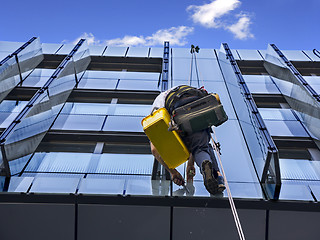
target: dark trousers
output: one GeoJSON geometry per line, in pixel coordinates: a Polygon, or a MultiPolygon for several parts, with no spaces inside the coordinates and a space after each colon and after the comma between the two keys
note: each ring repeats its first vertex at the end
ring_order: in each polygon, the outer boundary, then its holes
{"type": "Polygon", "coordinates": [[[213,168],[215,171],[219,171],[219,170],[216,158],[214,154],[213,148],[211,144],[209,143],[210,141],[210,133],[209,129],[208,129],[197,132],[184,136],[182,136],[182,139],[188,149],[193,156],[198,167],[202,170],[201,166],[203,161],[208,160],[212,162],[213,168]]]}

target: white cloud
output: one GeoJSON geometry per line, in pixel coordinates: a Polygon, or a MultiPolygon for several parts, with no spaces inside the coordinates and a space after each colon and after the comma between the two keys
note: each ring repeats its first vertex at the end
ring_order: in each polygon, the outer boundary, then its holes
{"type": "Polygon", "coordinates": [[[82,35],[75,40],[74,39],[73,44],[75,44],[81,39],[85,39],[87,40],[87,44],[90,45],[97,45],[101,44],[101,41],[96,39],[94,35],[91,33],[83,33],[82,35]]]}
{"type": "Polygon", "coordinates": [[[126,36],[122,38],[119,38],[107,40],[103,41],[109,46],[130,46],[145,45],[146,42],[143,36],[138,36],[140,37],[134,36],[126,36]]]}
{"type": "Polygon", "coordinates": [[[165,41],[169,41],[171,46],[172,45],[182,46],[188,43],[187,42],[186,36],[187,36],[193,32],[193,27],[184,26],[181,26],[177,27],[172,27],[168,29],[163,29],[159,30],[155,33],[145,38],[147,43],[146,45],[163,45],[164,40],[165,41]]]}
{"type": "Polygon", "coordinates": [[[240,0],[211,0],[211,3],[206,4],[198,6],[192,5],[187,7],[187,11],[192,12],[191,17],[194,23],[197,23],[205,27],[210,28],[221,28],[229,31],[234,34],[235,38],[243,40],[255,37],[250,31],[249,27],[252,23],[251,19],[249,15],[244,13],[236,13],[232,15],[230,13],[241,5],[240,0]],[[233,20],[236,19],[237,22],[233,23],[229,23],[233,20]]]}
{"type": "Polygon", "coordinates": [[[199,23],[204,26],[210,28],[218,28],[222,26],[224,24],[218,19],[227,14],[231,11],[237,8],[242,4],[239,0],[215,0],[211,2],[212,3],[201,5],[202,6],[191,5],[187,7],[187,11],[192,11],[193,13],[191,17],[195,23],[199,23]]]}
{"type": "Polygon", "coordinates": [[[236,38],[243,40],[250,38],[253,38],[254,36],[250,31],[249,27],[251,23],[252,23],[250,18],[245,14],[240,14],[239,17],[240,17],[239,19],[236,23],[226,27],[226,28],[234,34],[236,38]]]}
{"type": "Polygon", "coordinates": [[[122,38],[118,38],[105,40],[99,40],[91,33],[83,33],[80,37],[73,41],[73,44],[75,44],[82,38],[87,39],[88,45],[94,45],[105,44],[109,46],[150,46],[163,45],[164,41],[169,41],[171,46],[182,46],[188,43],[186,37],[193,32],[194,28],[186,26],[179,26],[177,27],[173,27],[166,29],[161,29],[157,31],[150,36],[131,36],[127,35],[122,38]]]}

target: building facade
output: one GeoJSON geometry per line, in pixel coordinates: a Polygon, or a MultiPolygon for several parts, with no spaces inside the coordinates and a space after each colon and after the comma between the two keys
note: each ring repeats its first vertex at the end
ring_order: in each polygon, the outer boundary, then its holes
{"type": "MultiPolygon", "coordinates": [[[[246,239],[318,239],[320,232],[316,220],[320,218],[320,209],[318,203],[320,199],[320,53],[316,50],[280,50],[274,43],[261,50],[232,49],[224,42],[219,49],[202,49],[194,56],[188,48],[171,48],[167,41],[163,48],[135,47],[88,46],[84,38],[76,44],[51,44],[41,43],[39,38],[32,38],[27,42],[0,42],[0,138],[1,156],[0,231],[1,239],[149,239],[202,239],[216,236],[225,239],[237,239],[238,235],[228,201],[227,191],[221,196],[210,196],[203,184],[202,176],[197,168],[194,182],[183,187],[172,184],[168,175],[154,159],[150,151],[149,142],[142,129],[141,120],[150,113],[153,100],[162,91],[174,86],[183,84],[199,87],[204,86],[207,91],[218,93],[229,119],[226,123],[213,129],[221,147],[222,164],[235,202],[246,239]]],[[[181,174],[185,174],[185,163],[177,168],[181,174]]]]}

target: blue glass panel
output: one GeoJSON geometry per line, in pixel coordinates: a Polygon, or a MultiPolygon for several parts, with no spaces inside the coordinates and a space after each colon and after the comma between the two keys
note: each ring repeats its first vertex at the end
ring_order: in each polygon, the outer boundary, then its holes
{"type": "MultiPolygon", "coordinates": [[[[200,80],[222,81],[223,78],[217,61],[216,59],[198,59],[198,75],[200,80]]],[[[182,58],[175,58],[172,63],[174,68],[173,69],[172,74],[173,72],[173,80],[189,80],[190,78],[190,71],[191,61],[190,59],[182,58]]],[[[197,79],[197,75],[196,70],[193,63],[193,66],[192,79],[197,79]]]]}
{"type": "Polygon", "coordinates": [[[295,180],[315,180],[319,181],[320,177],[317,173],[313,165],[312,166],[312,161],[307,160],[287,159],[280,159],[280,163],[281,177],[282,179],[295,180]]]}
{"type": "Polygon", "coordinates": [[[67,102],[64,107],[62,111],[63,114],[78,114],[97,115],[106,115],[108,111],[109,105],[110,104],[98,103],[89,103],[67,102]]]}
{"type": "Polygon", "coordinates": [[[110,56],[125,57],[125,55],[127,51],[127,47],[118,47],[108,46],[104,54],[104,56],[110,56]]]}
{"type": "Polygon", "coordinates": [[[30,192],[39,193],[67,193],[65,194],[71,193],[75,193],[79,182],[79,179],[75,178],[65,178],[61,177],[57,178],[53,177],[36,177],[30,190],[30,192]]]}
{"type": "MultiPolygon", "coordinates": [[[[192,54],[191,56],[190,49],[188,48],[172,48],[172,57],[177,58],[187,58],[191,60],[192,54]]],[[[197,60],[199,58],[216,58],[214,51],[214,49],[200,49],[199,53],[196,53],[197,60]]]]}
{"type": "Polygon", "coordinates": [[[17,113],[19,112],[27,105],[27,101],[20,101],[8,100],[4,100],[0,105],[0,112],[10,112],[8,113],[17,112],[17,113]]]}
{"type": "Polygon", "coordinates": [[[81,80],[78,86],[78,88],[93,89],[109,89],[114,90],[116,87],[118,80],[104,79],[88,79],[86,78],[81,80]]]}
{"type": "Polygon", "coordinates": [[[56,54],[63,55],[68,55],[70,52],[75,46],[74,44],[63,44],[63,45],[56,53],[56,54]]]}
{"type": "Polygon", "coordinates": [[[149,49],[148,47],[129,47],[129,49],[127,53],[126,57],[141,57],[146,58],[148,57],[149,49]]]}
{"type": "MultiPolygon", "coordinates": [[[[318,85],[320,85],[320,76],[304,76],[304,78],[309,84],[313,86],[318,85]]],[[[320,59],[319,60],[320,62],[320,59]]]]}
{"type": "Polygon", "coordinates": [[[33,157],[27,167],[25,171],[36,172],[54,172],[59,173],[57,172],[64,173],[86,173],[90,162],[92,154],[90,153],[79,153],[57,152],[50,152],[48,153],[35,153],[33,157]]]}
{"type": "MultiPolygon", "coordinates": [[[[186,188],[175,185],[173,187],[173,196],[189,196],[202,197],[223,198],[227,198],[227,191],[226,191],[222,194],[210,195],[204,186],[203,181],[194,181],[192,185],[192,183],[188,183],[186,184],[186,188]]],[[[247,183],[233,182],[229,182],[229,185],[231,192],[233,198],[257,199],[263,199],[263,196],[261,188],[259,183],[247,183]]]]}
{"type": "Polygon", "coordinates": [[[19,113],[15,112],[16,113],[1,112],[0,115],[0,128],[7,128],[16,117],[17,117],[19,113]]]}
{"type": "Polygon", "coordinates": [[[10,180],[9,185],[8,192],[27,192],[34,178],[32,177],[11,177],[10,180]]]}
{"type": "Polygon", "coordinates": [[[122,195],[124,190],[125,180],[123,179],[111,179],[113,178],[108,179],[104,179],[86,178],[87,179],[82,179],[80,185],[78,193],[81,194],[111,194],[115,195],[120,194],[122,195]]]}
{"type": "Polygon", "coordinates": [[[310,188],[313,194],[316,198],[319,203],[320,199],[320,185],[309,185],[310,188]]]}
{"type": "Polygon", "coordinates": [[[291,110],[292,109],[279,109],[269,108],[271,109],[265,108],[259,108],[259,111],[263,119],[268,120],[291,120],[295,121],[297,120],[295,116],[293,114],[291,110]]]}
{"type": "Polygon", "coordinates": [[[265,123],[268,130],[272,136],[283,136],[302,137],[310,137],[302,126],[300,122],[296,121],[279,121],[265,120],[265,123]]]}
{"type": "Polygon", "coordinates": [[[124,116],[108,116],[105,124],[103,128],[103,131],[111,131],[130,132],[143,132],[143,131],[141,123],[142,117],[124,116]]]}
{"type": "Polygon", "coordinates": [[[242,75],[247,85],[249,83],[254,83],[269,84],[273,84],[272,80],[271,80],[270,76],[264,75],[242,75]]]}
{"type": "Polygon", "coordinates": [[[154,157],[150,154],[100,154],[100,160],[94,173],[105,173],[120,174],[118,173],[125,174],[151,174],[152,170],[153,163],[154,157]]]}
{"type": "Polygon", "coordinates": [[[260,94],[280,94],[280,92],[276,86],[275,84],[271,83],[272,84],[255,83],[247,83],[247,87],[248,87],[250,92],[253,94],[255,93],[260,94]]]}
{"type": "Polygon", "coordinates": [[[96,131],[100,131],[105,118],[105,116],[89,115],[72,115],[60,114],[53,126],[52,129],[73,130],[81,130],[96,131]]]}
{"type": "Polygon", "coordinates": [[[6,57],[12,53],[13,52],[8,52],[0,51],[0,60],[4,59],[6,57]]]}
{"type": "Polygon", "coordinates": [[[146,116],[150,114],[151,105],[146,105],[128,104],[117,104],[116,107],[114,114],[115,115],[134,116],[142,116],[142,117],[146,116]]]}
{"type": "Polygon", "coordinates": [[[94,46],[90,45],[89,48],[90,55],[92,55],[101,56],[106,46],[94,46]]]}
{"type": "Polygon", "coordinates": [[[310,60],[302,51],[298,50],[282,50],[282,53],[287,57],[289,61],[310,61],[310,60]]]}
{"type": "Polygon", "coordinates": [[[42,43],[42,50],[44,54],[54,54],[56,53],[58,49],[62,47],[62,44],[54,44],[42,43]]]}
{"type": "Polygon", "coordinates": [[[122,73],[121,71],[99,71],[87,70],[84,75],[83,78],[84,79],[96,79],[94,78],[103,79],[120,79],[120,77],[122,73]]]}
{"type": "Polygon", "coordinates": [[[303,185],[290,183],[286,183],[286,181],[282,181],[282,184],[279,199],[282,200],[293,200],[300,201],[298,200],[305,201],[312,201],[314,200],[308,187],[303,185]]]}
{"type": "Polygon", "coordinates": [[[50,77],[34,77],[30,76],[26,78],[23,82],[22,86],[29,87],[41,87],[46,83],[49,78],[50,77]]]}
{"type": "Polygon", "coordinates": [[[164,48],[158,48],[152,47],[150,51],[150,53],[149,57],[152,58],[163,58],[164,50],[164,48]]]}
{"type": "Polygon", "coordinates": [[[227,122],[218,127],[214,128],[217,136],[217,138],[221,145],[222,161],[227,177],[228,181],[241,182],[258,182],[257,176],[253,167],[251,158],[245,141],[244,140],[242,132],[240,128],[237,120],[228,120],[227,122]],[[241,169],[241,171],[238,170],[241,169]]]}
{"type": "Polygon", "coordinates": [[[158,86],[158,81],[146,80],[148,81],[130,80],[120,80],[120,81],[117,87],[118,90],[139,90],[152,91],[156,91],[159,89],[158,86]]]}
{"type": "Polygon", "coordinates": [[[147,195],[160,196],[158,195],[164,196],[168,196],[169,193],[170,181],[161,181],[151,180],[147,178],[145,179],[129,179],[127,182],[126,191],[126,195],[147,195]]]}
{"type": "Polygon", "coordinates": [[[144,72],[130,72],[122,71],[119,77],[122,81],[122,79],[135,80],[151,80],[158,81],[160,77],[160,73],[144,72]]]}
{"type": "Polygon", "coordinates": [[[320,58],[314,54],[312,50],[304,50],[304,51],[308,56],[310,58],[314,61],[320,61],[320,58]]]}
{"type": "Polygon", "coordinates": [[[241,60],[251,60],[262,61],[263,59],[257,50],[251,50],[243,49],[239,50],[239,48],[237,51],[241,58],[241,60]]]}

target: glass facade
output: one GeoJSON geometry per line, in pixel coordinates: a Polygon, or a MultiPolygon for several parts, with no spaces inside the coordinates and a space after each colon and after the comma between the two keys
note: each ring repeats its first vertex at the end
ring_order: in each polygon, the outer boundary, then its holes
{"type": "MultiPolygon", "coordinates": [[[[163,48],[137,47],[88,46],[85,42],[77,46],[73,55],[68,55],[77,45],[67,44],[45,44],[36,39],[14,58],[7,59],[0,67],[1,95],[0,113],[1,145],[2,151],[1,158],[2,176],[11,176],[3,190],[9,192],[119,195],[192,197],[211,198],[204,186],[202,176],[197,167],[193,184],[189,183],[184,187],[179,187],[166,178],[163,171],[154,172],[155,163],[141,125],[141,120],[150,113],[152,102],[161,90],[162,71],[149,66],[157,62],[157,69],[162,69],[163,48]],[[61,65],[54,68],[45,61],[49,55],[61,65]],[[104,60],[108,65],[101,65],[104,60]]],[[[279,200],[318,201],[320,181],[318,120],[319,103],[291,76],[285,63],[269,46],[267,50],[252,50],[230,49],[235,61],[241,61],[240,70],[248,91],[258,106],[257,110],[269,134],[277,145],[282,183],[279,200]],[[264,62],[269,75],[258,75],[245,72],[244,66],[264,62]]],[[[190,50],[185,48],[171,48],[169,58],[169,87],[184,84],[199,87],[203,86],[210,92],[218,93],[229,120],[214,130],[221,145],[222,162],[234,198],[249,199],[269,199],[268,193],[260,186],[267,162],[273,167],[274,161],[268,158],[268,149],[248,102],[230,62],[223,50],[211,49],[201,49],[197,57],[198,70],[192,64],[190,50]]],[[[315,56],[309,57],[312,51],[282,51],[291,62],[320,62],[315,56]]],[[[0,42],[0,51],[3,58],[20,48],[24,43],[0,42]]],[[[319,93],[319,76],[306,76],[305,80],[319,93]]],[[[186,164],[182,164],[178,169],[185,178],[186,164]]],[[[227,198],[226,193],[221,198],[227,198]]]]}

